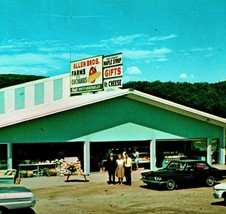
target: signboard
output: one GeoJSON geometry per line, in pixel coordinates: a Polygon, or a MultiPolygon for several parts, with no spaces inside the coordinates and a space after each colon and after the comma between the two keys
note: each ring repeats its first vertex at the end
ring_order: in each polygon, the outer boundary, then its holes
{"type": "Polygon", "coordinates": [[[122,77],[118,78],[106,79],[104,81],[104,88],[117,87],[122,87],[122,77]]]}
{"type": "Polygon", "coordinates": [[[110,56],[105,56],[103,60],[103,67],[108,67],[112,66],[121,65],[122,63],[122,53],[118,53],[120,54],[108,55],[110,56]]]}
{"type": "Polygon", "coordinates": [[[90,58],[77,61],[71,62],[70,69],[70,74],[71,80],[70,78],[71,84],[70,82],[71,88],[71,94],[77,93],[81,93],[89,91],[95,91],[102,90],[103,88],[103,56],[101,55],[102,56],[98,56],[90,58]]]}
{"type": "Polygon", "coordinates": [[[122,76],[123,69],[122,65],[120,65],[118,66],[111,67],[105,68],[104,69],[104,79],[117,77],[122,76]]]}
{"type": "Polygon", "coordinates": [[[103,70],[104,84],[104,88],[113,87],[122,87],[122,77],[123,73],[122,58],[122,53],[118,53],[120,54],[109,55],[111,56],[105,56],[103,60],[103,65],[104,69],[103,70]]]}

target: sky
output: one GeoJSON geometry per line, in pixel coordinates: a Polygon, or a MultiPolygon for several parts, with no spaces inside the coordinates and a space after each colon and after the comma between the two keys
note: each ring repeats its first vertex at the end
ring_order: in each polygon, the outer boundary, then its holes
{"type": "Polygon", "coordinates": [[[215,83],[226,80],[226,0],[91,0],[0,0],[0,74],[19,74],[49,76],[47,77],[70,73],[70,62],[96,56],[123,53],[123,82],[135,81],[188,82],[192,83],[199,82],[215,83]]]}

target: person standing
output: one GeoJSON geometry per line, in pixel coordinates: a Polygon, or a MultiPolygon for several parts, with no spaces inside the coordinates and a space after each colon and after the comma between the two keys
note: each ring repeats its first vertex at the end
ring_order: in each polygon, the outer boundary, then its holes
{"type": "Polygon", "coordinates": [[[117,165],[116,162],[116,158],[115,160],[114,155],[112,151],[109,155],[109,157],[107,159],[106,165],[106,169],[108,172],[109,177],[108,184],[115,184],[115,173],[117,165]]]}
{"type": "Polygon", "coordinates": [[[139,152],[135,149],[134,153],[133,154],[133,155],[135,159],[134,161],[136,165],[136,170],[138,170],[139,158],[139,152]]]}
{"type": "Polygon", "coordinates": [[[116,175],[118,178],[118,184],[122,184],[124,175],[124,167],[125,163],[124,162],[124,158],[123,160],[121,153],[120,155],[119,153],[118,158],[116,161],[117,166],[116,171],[116,175]]]}
{"type": "Polygon", "coordinates": [[[131,181],[132,164],[132,160],[129,156],[128,153],[125,153],[125,170],[126,184],[127,185],[131,186],[132,182],[131,181]]]}

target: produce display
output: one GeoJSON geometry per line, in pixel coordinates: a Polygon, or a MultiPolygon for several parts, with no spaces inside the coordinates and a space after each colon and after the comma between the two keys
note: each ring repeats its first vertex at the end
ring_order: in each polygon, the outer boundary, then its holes
{"type": "Polygon", "coordinates": [[[85,182],[87,179],[86,180],[86,175],[83,171],[81,167],[81,163],[77,158],[76,162],[71,162],[66,164],[66,173],[63,175],[67,176],[66,182],[67,181],[68,181],[70,176],[73,175],[79,175],[84,176],[85,182]]]}
{"type": "Polygon", "coordinates": [[[19,166],[24,168],[20,170],[20,176],[21,178],[37,176],[57,176],[55,175],[63,176],[67,176],[66,182],[72,174],[73,175],[79,175],[84,176],[84,177],[86,181],[86,176],[81,167],[81,163],[77,157],[66,157],[63,159],[59,159],[61,160],[56,159],[53,161],[49,161],[34,163],[32,161],[28,161],[32,163],[30,164],[20,164],[19,166]],[[25,171],[24,167],[25,168],[27,169],[25,171]],[[38,167],[35,166],[39,165],[38,166],[38,167]]]}

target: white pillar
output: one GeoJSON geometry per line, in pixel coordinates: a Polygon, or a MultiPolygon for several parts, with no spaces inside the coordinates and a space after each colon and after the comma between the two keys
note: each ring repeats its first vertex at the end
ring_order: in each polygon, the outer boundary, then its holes
{"type": "Polygon", "coordinates": [[[207,151],[206,160],[211,166],[212,162],[212,139],[211,138],[207,138],[207,151]]]}
{"type": "Polygon", "coordinates": [[[84,149],[83,147],[84,155],[84,170],[85,174],[90,174],[90,141],[88,140],[87,139],[84,143],[84,149]]]}
{"type": "Polygon", "coordinates": [[[8,169],[12,169],[12,143],[7,143],[7,159],[8,169]]]}
{"type": "Polygon", "coordinates": [[[225,149],[223,148],[219,148],[219,156],[220,154],[219,159],[219,164],[224,165],[225,163],[225,149]]]}
{"type": "Polygon", "coordinates": [[[221,164],[225,164],[225,138],[224,134],[226,130],[225,129],[224,127],[223,136],[218,140],[220,141],[219,144],[220,144],[219,147],[219,163],[221,164]]]}
{"type": "Polygon", "coordinates": [[[156,140],[154,139],[153,138],[150,142],[150,169],[152,170],[156,170],[156,140]]]}

